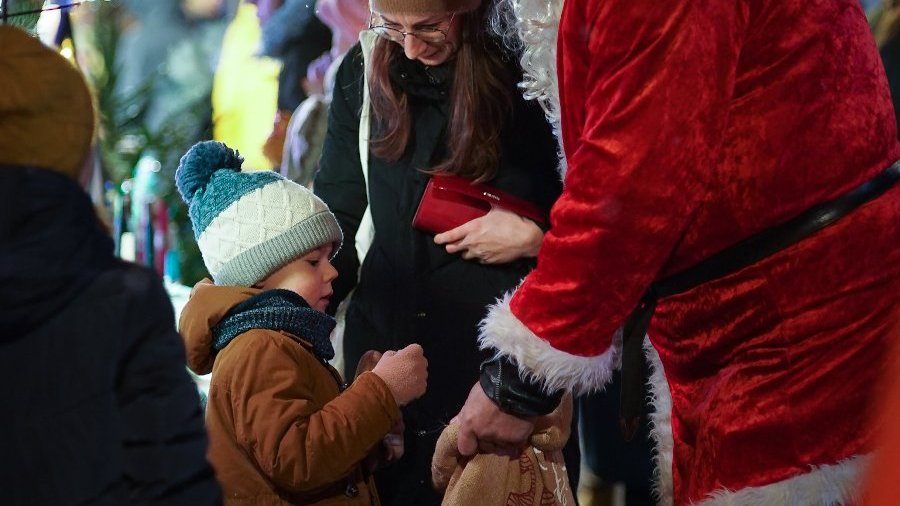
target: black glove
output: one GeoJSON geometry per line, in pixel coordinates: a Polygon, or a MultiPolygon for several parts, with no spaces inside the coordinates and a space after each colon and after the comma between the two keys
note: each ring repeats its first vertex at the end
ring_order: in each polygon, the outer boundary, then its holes
{"type": "Polygon", "coordinates": [[[553,411],[559,405],[565,390],[560,390],[553,393],[547,393],[537,382],[527,381],[522,378],[514,361],[510,357],[502,356],[481,363],[480,383],[487,396],[491,399],[506,413],[522,417],[529,417],[545,415],[553,411]]]}

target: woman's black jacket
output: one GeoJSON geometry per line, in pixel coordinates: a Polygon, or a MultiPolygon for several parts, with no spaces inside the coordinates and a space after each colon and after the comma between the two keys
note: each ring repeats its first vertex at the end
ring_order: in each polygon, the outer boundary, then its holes
{"type": "MultiPolygon", "coordinates": [[[[472,385],[478,380],[480,362],[487,356],[477,347],[477,326],[489,305],[512,288],[535,266],[534,259],[523,259],[504,265],[482,265],[447,252],[433,241],[433,236],[412,228],[411,222],[430,175],[423,171],[442,161],[447,153],[448,98],[454,63],[429,68],[400,56],[390,69],[391,79],[407,93],[413,122],[411,141],[404,155],[396,163],[369,156],[369,197],[360,164],[358,142],[363,80],[363,61],[359,44],[349,51],[337,73],[326,138],[314,189],[336,215],[346,239],[334,262],[339,272],[332,305],[336,305],[355,287],[346,318],[344,349],[348,378],[366,349],[399,349],[411,343],[421,343],[429,363],[428,389],[425,396],[405,409],[407,440],[413,447],[420,446],[425,473],[429,472],[433,440],[444,424],[459,411],[472,385]],[[371,208],[375,231],[374,241],[360,270],[353,239],[368,202],[371,208]],[[427,434],[428,443],[409,441],[416,434],[427,434]]],[[[524,101],[514,87],[520,77],[512,60],[507,67],[513,106],[501,133],[501,152],[497,176],[487,184],[535,203],[548,213],[562,188],[558,171],[557,144],[538,104],[524,101]]]]}

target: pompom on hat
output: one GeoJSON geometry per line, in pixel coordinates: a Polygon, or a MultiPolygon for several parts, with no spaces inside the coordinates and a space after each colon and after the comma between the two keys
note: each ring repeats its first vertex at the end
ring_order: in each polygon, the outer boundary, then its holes
{"type": "Polygon", "coordinates": [[[472,11],[478,8],[482,2],[481,0],[370,0],[370,7],[371,11],[381,14],[417,14],[422,15],[452,13],[462,13],[472,11]]]}
{"type": "Polygon", "coordinates": [[[21,29],[12,26],[0,25],[0,165],[27,166],[51,170],[74,178],[78,177],[87,158],[93,138],[95,124],[92,98],[82,75],[69,61],[21,29]]]}
{"type": "Polygon", "coordinates": [[[193,146],[182,158],[176,172],[176,186],[187,204],[195,236],[206,266],[217,285],[252,286],[282,266],[326,244],[332,244],[336,254],[344,238],[336,219],[325,204],[308,189],[270,171],[244,172],[240,171],[243,160],[239,154],[221,142],[205,141],[193,146]]]}

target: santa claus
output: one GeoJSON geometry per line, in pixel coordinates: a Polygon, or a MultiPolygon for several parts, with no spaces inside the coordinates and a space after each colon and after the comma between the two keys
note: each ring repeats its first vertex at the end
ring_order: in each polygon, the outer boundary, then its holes
{"type": "Polygon", "coordinates": [[[820,505],[852,503],[871,447],[866,411],[900,314],[900,190],[896,186],[900,149],[888,87],[875,45],[857,0],[737,0],[733,1],[569,0],[564,4],[542,0],[509,0],[525,50],[526,92],[545,101],[551,120],[557,120],[566,161],[565,190],[551,213],[552,228],[545,237],[536,268],[515,292],[492,307],[482,326],[481,345],[496,351],[460,414],[460,452],[506,451],[530,433],[530,417],[552,409],[562,390],[583,392],[602,388],[619,361],[621,329],[637,306],[650,318],[647,349],[653,366],[661,503],[681,505],[820,505]],[[670,291],[672,279],[696,280],[670,291]]]}

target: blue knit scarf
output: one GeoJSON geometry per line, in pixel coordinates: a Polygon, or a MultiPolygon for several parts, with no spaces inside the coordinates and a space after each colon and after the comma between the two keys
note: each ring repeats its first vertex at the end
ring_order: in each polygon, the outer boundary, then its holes
{"type": "Polygon", "coordinates": [[[214,343],[213,348],[217,351],[224,349],[236,336],[253,329],[264,329],[285,331],[310,342],[317,357],[326,360],[334,359],[334,350],[330,340],[330,334],[336,324],[335,319],[321,312],[312,309],[302,297],[292,291],[279,289],[265,291],[248,299],[237,305],[213,328],[214,343]]]}

